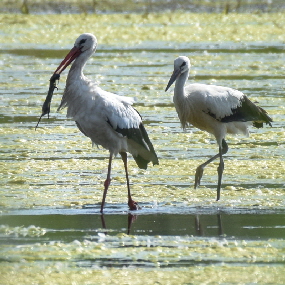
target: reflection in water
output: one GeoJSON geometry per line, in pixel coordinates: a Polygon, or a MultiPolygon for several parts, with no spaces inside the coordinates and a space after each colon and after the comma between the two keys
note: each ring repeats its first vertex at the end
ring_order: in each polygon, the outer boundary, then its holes
{"type": "Polygon", "coordinates": [[[15,242],[20,244],[34,241],[49,240],[59,240],[63,242],[69,242],[73,240],[85,240],[88,236],[95,237],[99,232],[110,235],[115,235],[123,233],[135,235],[162,236],[174,236],[223,237],[227,236],[242,239],[254,239],[283,238],[285,235],[285,213],[276,214],[268,213],[262,211],[257,214],[224,214],[220,213],[216,214],[191,214],[186,211],[180,214],[172,213],[167,214],[163,213],[154,213],[150,212],[141,214],[137,213],[119,212],[115,214],[98,214],[90,213],[90,210],[64,210],[62,209],[53,211],[49,210],[40,212],[31,210],[10,212],[10,214],[2,214],[0,217],[0,223],[3,227],[1,233],[1,239],[2,243],[8,243],[15,242]],[[40,234],[33,237],[23,235],[26,231],[21,229],[41,229],[40,234]]]}
{"type": "MultiPolygon", "coordinates": [[[[47,263],[55,264],[57,272],[65,268],[77,268],[85,274],[88,269],[92,270],[97,269],[101,271],[107,268],[114,268],[121,269],[125,272],[130,269],[137,274],[137,269],[143,268],[147,271],[154,268],[164,274],[166,270],[176,275],[183,269],[188,271],[194,268],[200,268],[200,275],[202,269],[206,268],[205,274],[209,274],[208,270],[215,269],[218,277],[223,276],[220,271],[225,267],[229,269],[237,266],[243,270],[250,269],[245,274],[250,276],[252,266],[256,275],[263,274],[267,276],[266,268],[273,267],[279,271],[284,262],[284,249],[285,221],[284,214],[215,214],[211,215],[203,214],[189,214],[186,207],[184,214],[162,214],[141,212],[135,215],[131,213],[121,211],[114,214],[107,214],[101,215],[93,208],[92,213],[87,209],[60,209],[48,210],[39,214],[40,210],[31,210],[12,212],[8,215],[0,215],[0,237],[2,256],[2,264],[7,272],[6,266],[17,266],[21,263],[20,270],[25,265],[31,268],[37,266],[43,269],[47,263]]],[[[203,284],[200,281],[194,284],[203,284]]],[[[224,282],[230,284],[234,282],[224,282]]]]}
{"type": "MultiPolygon", "coordinates": [[[[128,236],[131,232],[131,229],[134,222],[138,219],[140,219],[140,224],[147,224],[143,222],[144,219],[148,219],[148,215],[134,215],[131,213],[127,213],[127,232],[128,236]]],[[[200,221],[199,215],[195,215],[194,223],[195,233],[196,236],[204,236],[203,222],[200,221]]],[[[216,236],[221,236],[224,234],[223,230],[222,221],[222,217],[221,213],[216,215],[217,219],[217,226],[213,225],[212,227],[218,229],[216,236]]],[[[105,221],[105,215],[101,214],[102,229],[106,229],[105,234],[107,234],[109,229],[110,230],[113,228],[108,228],[105,221]]],[[[137,228],[135,234],[136,232],[136,234],[142,230],[142,228],[137,228]]],[[[112,221],[112,217],[111,215],[107,215],[107,219],[109,218],[110,221],[112,221]]],[[[177,220],[179,224],[179,219],[180,215],[175,215],[177,219],[177,220]]],[[[177,227],[173,230],[176,231],[180,231],[179,227],[175,226],[177,227]]],[[[147,230],[151,233],[154,229],[150,228],[147,230]]],[[[192,214],[187,217],[191,220],[192,214]]],[[[111,226],[114,226],[114,223],[111,222],[111,226]]],[[[151,227],[151,223],[148,223],[149,226],[151,227]]],[[[205,227],[207,227],[207,224],[204,224],[205,227]]],[[[215,218],[215,215],[211,216],[215,218]]],[[[164,218],[166,217],[163,214],[164,218]]]]}
{"type": "Polygon", "coordinates": [[[130,214],[132,213],[128,213],[128,229],[127,233],[130,234],[130,230],[133,223],[137,220],[137,216],[135,215],[130,214]]]}
{"type": "Polygon", "coordinates": [[[200,221],[198,214],[197,216],[196,214],[195,219],[195,225],[196,231],[199,236],[203,236],[203,231],[200,221]]]}
{"type": "MultiPolygon", "coordinates": [[[[204,236],[203,224],[201,222],[199,218],[199,215],[196,215],[195,218],[195,225],[197,236],[204,236]]],[[[217,214],[217,224],[218,232],[218,236],[222,236],[223,234],[222,220],[222,216],[221,214],[217,214]]]]}
{"type": "Polygon", "coordinates": [[[218,220],[218,224],[219,234],[220,236],[223,235],[222,219],[222,217],[219,213],[217,216],[218,220]]]}
{"type": "MultiPolygon", "coordinates": [[[[103,229],[106,229],[106,225],[105,221],[104,214],[101,214],[101,218],[102,226],[103,229]]],[[[107,232],[104,233],[107,234],[107,232]]]]}
{"type": "MultiPolygon", "coordinates": [[[[131,227],[134,222],[136,221],[137,217],[137,216],[130,213],[128,213],[127,216],[127,234],[130,234],[131,227]]],[[[107,229],[106,223],[105,220],[104,214],[99,215],[101,216],[102,227],[103,229],[107,229]]],[[[104,233],[107,234],[107,231],[104,233]]]]}

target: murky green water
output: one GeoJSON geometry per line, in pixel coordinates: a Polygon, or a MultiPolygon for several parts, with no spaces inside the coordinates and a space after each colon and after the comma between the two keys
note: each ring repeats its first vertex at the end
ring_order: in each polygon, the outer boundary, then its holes
{"type": "Polygon", "coordinates": [[[0,202],[2,213],[0,220],[1,262],[0,271],[4,284],[72,284],[103,284],[192,284],[222,283],[226,284],[263,283],[283,284],[285,280],[284,268],[285,256],[285,202],[284,123],[285,119],[284,74],[284,34],[280,27],[284,20],[284,15],[253,15],[230,17],[179,14],[175,15],[151,15],[147,18],[133,15],[121,17],[104,15],[84,18],[79,16],[1,16],[9,25],[2,31],[0,60],[1,80],[1,182],[0,202]],[[108,193],[105,214],[102,220],[99,210],[106,173],[108,152],[102,149],[92,148],[90,141],[79,132],[72,121],[66,120],[64,111],[56,113],[65,84],[66,72],[62,77],[52,103],[51,119],[42,119],[39,130],[34,130],[46,95],[50,76],[80,33],[90,31],[96,34],[99,43],[96,55],[87,64],[85,74],[100,83],[101,87],[109,91],[136,98],[136,107],[143,117],[146,127],[160,159],[160,165],[140,171],[130,157],[130,174],[133,195],[143,208],[132,216],[128,214],[124,173],[120,159],[114,161],[111,186],[108,193]],[[217,174],[215,162],[206,169],[200,189],[193,190],[194,174],[196,166],[218,151],[215,140],[207,134],[191,127],[185,134],[181,129],[172,101],[172,92],[163,92],[173,68],[173,61],[178,54],[190,56],[193,65],[189,81],[230,86],[242,91],[268,111],[274,121],[272,128],[252,129],[250,138],[228,137],[229,151],[225,158],[225,168],[221,201],[215,202],[217,174]]]}

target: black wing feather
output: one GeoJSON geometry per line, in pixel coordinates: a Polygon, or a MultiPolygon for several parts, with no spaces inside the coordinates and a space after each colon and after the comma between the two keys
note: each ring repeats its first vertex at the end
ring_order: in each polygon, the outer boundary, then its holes
{"type": "MultiPolygon", "coordinates": [[[[114,128],[109,120],[107,120],[107,122],[115,131],[132,140],[150,152],[154,155],[156,159],[153,163],[154,165],[158,163],[158,159],[153,146],[144,127],[143,123],[140,123],[139,128],[121,128],[117,127],[116,129],[114,128]]],[[[143,169],[147,169],[147,166],[150,161],[151,160],[146,159],[140,155],[133,155],[134,158],[139,168],[143,169]]],[[[134,109],[139,115],[138,111],[134,109]]]]}
{"type": "Polygon", "coordinates": [[[241,99],[241,105],[237,107],[232,109],[232,114],[228,116],[226,116],[222,118],[216,118],[215,114],[214,114],[209,111],[207,113],[218,121],[227,123],[229,122],[240,121],[244,122],[249,121],[253,121],[253,126],[258,128],[263,127],[263,123],[269,124],[271,127],[272,118],[269,117],[266,111],[262,108],[256,105],[245,96],[244,95],[241,99]]]}

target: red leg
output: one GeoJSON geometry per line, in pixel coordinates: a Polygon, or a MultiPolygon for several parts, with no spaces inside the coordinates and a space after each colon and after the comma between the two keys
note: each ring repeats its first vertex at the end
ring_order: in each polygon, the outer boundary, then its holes
{"type": "Polygon", "coordinates": [[[127,156],[126,152],[121,152],[120,154],[124,163],[124,165],[126,176],[128,192],[128,205],[131,211],[132,210],[138,210],[139,208],[139,207],[138,203],[133,200],[132,201],[131,195],[129,182],[127,166],[127,156]]]}
{"type": "Polygon", "coordinates": [[[110,179],[111,173],[111,167],[113,154],[111,153],[110,152],[109,161],[107,177],[104,183],[104,188],[105,186],[104,191],[101,205],[101,209],[100,211],[102,214],[104,206],[107,193],[108,188],[111,182],[111,177],[110,179]]]}

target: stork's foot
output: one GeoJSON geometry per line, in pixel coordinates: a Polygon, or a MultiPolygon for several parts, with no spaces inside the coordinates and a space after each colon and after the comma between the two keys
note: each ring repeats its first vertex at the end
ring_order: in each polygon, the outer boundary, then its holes
{"type": "Polygon", "coordinates": [[[137,210],[141,209],[137,202],[133,201],[135,200],[130,199],[128,202],[129,209],[132,210],[137,210]]]}
{"type": "Polygon", "coordinates": [[[204,167],[205,166],[201,165],[197,167],[195,175],[195,180],[194,189],[196,189],[200,184],[201,179],[203,175],[204,167]]]}

